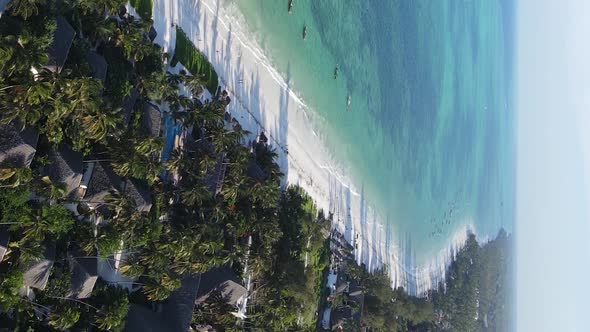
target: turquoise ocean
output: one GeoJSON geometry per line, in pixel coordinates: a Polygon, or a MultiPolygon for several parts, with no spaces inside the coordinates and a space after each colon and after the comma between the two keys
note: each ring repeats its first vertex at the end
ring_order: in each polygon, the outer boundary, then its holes
{"type": "Polygon", "coordinates": [[[510,233],[513,227],[515,181],[514,118],[512,106],[513,8],[509,1],[483,0],[294,0],[292,13],[288,14],[288,0],[229,0],[230,5],[242,19],[250,33],[294,91],[303,98],[313,114],[328,150],[336,160],[346,164],[356,188],[379,215],[388,237],[404,244],[414,265],[426,264],[432,257],[448,246],[452,236],[459,230],[468,227],[482,240],[494,237],[502,227],[510,233]],[[339,68],[338,79],[333,79],[336,64],[339,68]],[[346,111],[347,98],[350,94],[350,112],[346,111]],[[304,26],[308,28],[306,40],[302,38],[304,26]]]}

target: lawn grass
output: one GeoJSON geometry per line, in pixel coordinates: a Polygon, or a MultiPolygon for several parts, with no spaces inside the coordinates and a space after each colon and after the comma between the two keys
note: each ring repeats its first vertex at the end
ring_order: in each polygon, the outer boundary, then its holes
{"type": "Polygon", "coordinates": [[[142,19],[147,21],[152,19],[152,9],[153,5],[152,0],[130,0],[130,4],[134,7],[135,11],[139,14],[142,19]]]}
{"type": "Polygon", "coordinates": [[[204,79],[206,88],[213,94],[216,92],[218,85],[218,77],[213,67],[206,57],[200,52],[196,48],[181,29],[177,27],[176,32],[176,41],[174,57],[176,61],[178,61],[185,66],[192,75],[202,75],[204,79]]]}

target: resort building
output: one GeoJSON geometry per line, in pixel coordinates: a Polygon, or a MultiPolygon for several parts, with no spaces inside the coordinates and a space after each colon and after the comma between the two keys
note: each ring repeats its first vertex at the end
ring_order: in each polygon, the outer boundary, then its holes
{"type": "Polygon", "coordinates": [[[42,257],[33,260],[25,270],[23,278],[24,280],[23,287],[21,290],[21,294],[30,298],[34,297],[32,289],[44,290],[47,284],[51,270],[54,264],[55,256],[55,245],[48,245],[50,244],[44,246],[44,251],[42,257]]]}
{"type": "Polygon", "coordinates": [[[106,209],[100,209],[104,205],[106,197],[112,193],[118,191],[122,180],[119,176],[106,165],[100,162],[94,162],[92,168],[91,172],[83,200],[91,209],[99,209],[100,212],[108,214],[106,209]]]}
{"type": "Polygon", "coordinates": [[[68,258],[71,272],[71,282],[70,289],[67,294],[67,297],[78,299],[82,299],[90,297],[95,284],[98,278],[97,261],[97,257],[87,257],[80,250],[75,250],[69,254],[68,258]]]}
{"type": "Polygon", "coordinates": [[[145,101],[143,105],[142,124],[143,129],[149,136],[156,137],[161,137],[163,129],[161,125],[162,121],[162,114],[160,111],[159,107],[150,102],[145,101]]]}
{"type": "Polygon", "coordinates": [[[247,294],[247,289],[242,284],[242,283],[229,267],[221,267],[219,268],[215,268],[201,275],[201,277],[197,297],[195,301],[197,305],[206,302],[209,297],[215,292],[219,292],[224,300],[229,304],[233,306],[238,306],[245,298],[247,294]]]}
{"type": "Polygon", "coordinates": [[[123,194],[133,200],[135,204],[136,210],[143,212],[150,212],[152,205],[151,193],[150,193],[148,185],[139,181],[135,180],[127,179],[123,184],[123,194]]]}
{"type": "Polygon", "coordinates": [[[38,138],[38,134],[33,129],[27,128],[21,130],[19,124],[14,123],[4,125],[0,125],[0,166],[7,167],[29,167],[32,161],[36,151],[38,138]]]}
{"type": "Polygon", "coordinates": [[[59,72],[63,69],[76,33],[72,26],[67,21],[63,16],[58,16],[56,20],[57,25],[53,35],[53,42],[48,49],[48,61],[44,68],[45,68],[53,72],[59,72]]]}
{"type": "Polygon", "coordinates": [[[180,288],[174,290],[168,298],[159,304],[152,303],[151,306],[135,304],[131,304],[126,320],[125,331],[130,332],[154,332],[175,331],[182,332],[189,331],[196,297],[199,286],[200,277],[192,275],[182,279],[180,288]]]}
{"type": "Polygon", "coordinates": [[[124,98],[120,114],[122,117],[122,123],[124,127],[124,128],[128,128],[129,124],[133,110],[138,98],[139,98],[139,94],[135,88],[132,88],[129,95],[124,98]]]}
{"type": "Polygon", "coordinates": [[[53,184],[65,184],[66,188],[66,197],[69,199],[75,199],[80,197],[82,192],[80,186],[83,174],[83,156],[81,153],[74,151],[66,144],[60,144],[57,149],[51,149],[48,153],[48,159],[49,163],[43,167],[42,174],[49,177],[53,184]]]}

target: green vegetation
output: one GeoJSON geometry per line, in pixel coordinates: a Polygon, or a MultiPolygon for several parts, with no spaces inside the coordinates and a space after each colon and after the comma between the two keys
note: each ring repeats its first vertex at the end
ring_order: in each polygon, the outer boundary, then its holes
{"type": "Polygon", "coordinates": [[[268,328],[274,331],[296,330],[301,331],[315,331],[318,307],[322,290],[323,278],[329,264],[329,244],[324,236],[329,231],[329,221],[323,217],[323,213],[317,213],[310,198],[297,188],[291,187],[286,190],[279,204],[278,217],[281,235],[273,251],[269,265],[273,269],[267,269],[258,274],[266,284],[264,288],[260,288],[254,299],[256,305],[251,314],[260,317],[250,322],[254,330],[268,328]],[[304,267],[306,254],[308,258],[308,266],[304,267]]]}
{"type": "Polygon", "coordinates": [[[514,321],[511,295],[513,291],[511,287],[512,283],[512,254],[511,239],[502,229],[496,239],[481,246],[477,242],[472,234],[449,269],[446,282],[446,291],[442,284],[437,291],[433,291],[430,295],[437,314],[436,327],[454,331],[508,331],[513,330],[512,322],[514,321]]]}
{"type": "Polygon", "coordinates": [[[134,8],[141,18],[147,21],[151,20],[152,18],[152,10],[153,4],[152,0],[130,0],[130,3],[134,8]]]}
{"type": "MultiPolygon", "coordinates": [[[[246,132],[238,127],[228,131],[223,120],[225,104],[219,101],[204,104],[179,94],[178,84],[182,83],[195,93],[202,91],[204,84],[213,91],[217,86],[217,77],[211,66],[180,33],[177,54],[196,75],[166,73],[162,50],[144,37],[150,24],[124,17],[117,20],[104,16],[104,12],[115,13],[121,1],[100,1],[94,7],[86,0],[59,3],[59,11],[75,30],[81,29],[74,40],[64,67],[55,72],[44,68],[56,23],[55,11],[40,1],[34,11],[9,11],[0,20],[0,50],[5,56],[0,64],[1,123],[32,129],[40,134],[31,166],[2,165],[0,173],[2,232],[10,235],[9,249],[0,264],[0,307],[12,309],[0,314],[2,324],[18,330],[84,330],[91,326],[96,330],[122,330],[130,301],[143,304],[165,300],[179,287],[183,278],[221,266],[229,266],[240,272],[247,263],[254,278],[267,285],[251,298],[252,309],[276,321],[277,326],[312,326],[328,254],[320,230],[328,226],[323,216],[318,219],[310,199],[293,187],[284,193],[279,186],[282,175],[276,161],[276,152],[265,144],[257,144],[253,153],[241,143],[246,132]],[[124,179],[144,183],[153,204],[149,212],[138,209],[136,201],[125,192],[111,189],[105,197],[91,203],[68,196],[66,183],[55,183],[45,173],[50,149],[65,145],[94,161],[95,165],[124,179]],[[139,292],[130,294],[127,289],[98,280],[88,298],[74,299],[69,296],[73,281],[71,254],[110,260],[112,255],[122,249],[127,250],[127,257],[121,264],[120,272],[134,279],[139,292]],[[188,138],[189,149],[172,150],[169,160],[161,162],[162,138],[148,136],[142,125],[145,115],[141,106],[144,101],[168,103],[171,117],[192,134],[188,138]],[[21,297],[18,292],[25,283],[23,274],[34,260],[44,258],[48,249],[54,250],[46,286],[29,289],[35,296],[34,302],[21,297]],[[87,55],[93,49],[105,58],[108,68],[105,82],[92,77],[87,55]],[[138,100],[125,123],[122,109],[132,90],[138,91],[138,100]],[[216,171],[220,154],[225,170],[215,186],[223,189],[213,194],[209,180],[216,171]],[[297,305],[298,314],[284,315],[290,308],[269,306],[271,296],[279,294],[281,303],[297,305]],[[275,278],[272,272],[278,265],[287,281],[275,278]],[[247,175],[252,164],[256,164],[262,176],[247,175]],[[178,181],[173,184],[163,171],[176,175],[178,181]],[[73,205],[78,217],[65,208],[65,204],[73,205]],[[39,75],[33,76],[30,67],[36,68],[39,75]],[[286,248],[280,245],[282,241],[290,242],[286,248]],[[41,307],[44,315],[36,315],[41,307]]],[[[235,325],[236,320],[227,305],[216,305],[214,296],[206,310],[218,310],[217,316],[194,314],[195,324],[209,322],[222,330],[235,325]]],[[[244,325],[261,326],[262,320],[253,319],[244,325]]]]}
{"type": "Polygon", "coordinates": [[[176,30],[176,41],[174,58],[181,63],[188,69],[190,73],[196,76],[202,77],[205,83],[204,86],[212,93],[216,92],[218,85],[218,77],[212,65],[203,54],[199,52],[181,29],[177,27],[176,30]]]}
{"type": "Polygon", "coordinates": [[[365,293],[365,297],[362,320],[362,325],[375,331],[511,331],[513,322],[511,300],[511,238],[502,229],[495,240],[480,246],[472,234],[449,268],[446,281],[440,284],[439,289],[430,291],[425,299],[410,296],[401,288],[393,290],[386,272],[381,271],[371,274],[350,260],[346,265],[347,275],[360,284],[365,293]]]}

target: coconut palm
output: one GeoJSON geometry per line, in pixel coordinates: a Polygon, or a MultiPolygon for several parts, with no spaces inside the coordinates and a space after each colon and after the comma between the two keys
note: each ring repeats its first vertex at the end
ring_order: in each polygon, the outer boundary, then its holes
{"type": "Polygon", "coordinates": [[[25,20],[34,15],[38,15],[39,9],[45,2],[45,0],[12,0],[7,4],[7,9],[12,15],[21,17],[25,20]]]}
{"type": "Polygon", "coordinates": [[[50,101],[54,92],[52,84],[48,82],[39,82],[31,81],[15,86],[5,87],[2,93],[4,94],[0,100],[0,107],[3,112],[1,119],[2,123],[9,123],[18,120],[23,126],[27,125],[32,126],[41,120],[46,110],[46,106],[50,101]]]}
{"type": "Polygon", "coordinates": [[[183,78],[182,75],[170,73],[171,72],[167,72],[166,77],[166,82],[167,84],[176,88],[177,88],[179,84],[183,82],[183,78]]]}
{"type": "Polygon", "coordinates": [[[80,318],[80,309],[77,304],[69,301],[64,301],[64,303],[60,303],[60,305],[54,306],[49,315],[49,324],[50,326],[59,330],[65,330],[70,328],[78,322],[80,318]]]}
{"type": "Polygon", "coordinates": [[[206,83],[204,77],[204,75],[200,75],[196,74],[198,75],[182,75],[182,83],[195,95],[200,95],[203,91],[203,87],[206,83]]]}
{"type": "Polygon", "coordinates": [[[85,13],[87,14],[92,12],[97,11],[102,14],[107,13],[113,15],[118,11],[120,7],[125,5],[126,1],[124,0],[79,0],[78,3],[79,8],[85,13]]]}
{"type": "Polygon", "coordinates": [[[117,28],[116,21],[110,18],[106,18],[102,15],[86,15],[81,17],[81,26],[85,33],[88,39],[93,43],[95,48],[100,42],[105,42],[109,40],[115,36],[115,32],[117,28]]]}
{"type": "Polygon", "coordinates": [[[176,92],[175,93],[167,95],[164,100],[168,103],[169,107],[172,112],[177,112],[184,109],[189,105],[190,99],[183,95],[181,95],[176,92]]]}
{"type": "Polygon", "coordinates": [[[201,185],[194,185],[196,186],[180,188],[179,193],[182,203],[187,206],[195,206],[202,205],[204,201],[211,198],[211,194],[208,189],[201,185]]]}
{"type": "Polygon", "coordinates": [[[32,173],[30,168],[22,167],[11,167],[7,168],[0,168],[0,182],[6,183],[0,187],[5,187],[7,186],[12,187],[17,187],[24,184],[28,183],[32,178],[32,173]]]}
{"type": "Polygon", "coordinates": [[[56,201],[65,197],[67,193],[67,185],[63,183],[55,183],[47,176],[43,176],[35,182],[34,187],[37,194],[46,198],[52,203],[56,201]]]}
{"type": "Polygon", "coordinates": [[[109,146],[110,152],[113,158],[113,168],[119,175],[127,177],[134,177],[140,179],[145,179],[152,183],[157,180],[161,170],[161,166],[159,161],[159,157],[163,144],[161,139],[157,138],[144,138],[139,137],[135,138],[127,138],[119,144],[109,146]]]}
{"type": "Polygon", "coordinates": [[[97,140],[98,141],[102,140],[110,133],[114,133],[121,121],[120,110],[114,110],[105,107],[100,110],[83,116],[80,119],[83,126],[89,139],[97,140]]]}
{"type": "Polygon", "coordinates": [[[165,273],[155,280],[146,283],[143,288],[143,292],[147,297],[151,301],[160,301],[165,300],[169,296],[171,292],[180,287],[180,280],[173,278],[165,273]]]}

